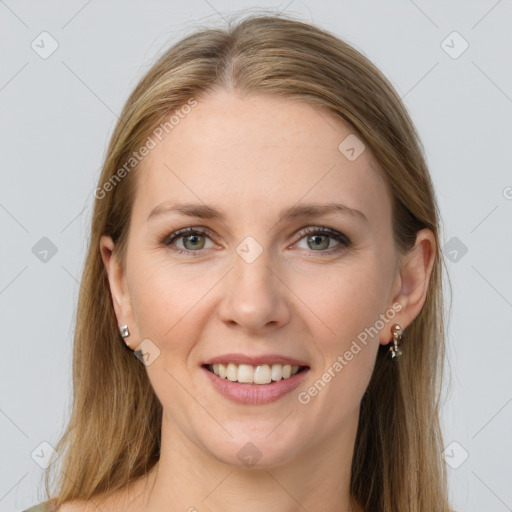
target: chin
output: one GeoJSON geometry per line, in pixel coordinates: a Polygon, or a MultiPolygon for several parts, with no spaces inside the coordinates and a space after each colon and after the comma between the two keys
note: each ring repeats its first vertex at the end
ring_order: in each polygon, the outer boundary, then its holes
{"type": "Polygon", "coordinates": [[[267,434],[256,435],[251,437],[246,434],[239,437],[240,441],[234,440],[227,445],[221,446],[218,444],[211,446],[206,445],[205,448],[215,458],[219,461],[227,465],[236,467],[240,469],[248,469],[252,470],[263,469],[270,469],[284,465],[293,459],[297,454],[297,443],[288,438],[284,444],[282,438],[278,441],[270,438],[267,434]]]}

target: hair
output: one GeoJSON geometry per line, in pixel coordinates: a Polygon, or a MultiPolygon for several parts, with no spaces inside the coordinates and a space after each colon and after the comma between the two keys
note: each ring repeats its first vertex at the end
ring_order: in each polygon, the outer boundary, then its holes
{"type": "MultiPolygon", "coordinates": [[[[285,15],[252,14],[223,28],[205,27],[187,35],[164,52],[139,82],[125,104],[110,141],[98,185],[95,203],[89,242],[78,299],[73,354],[73,400],[70,419],[56,447],[60,457],[55,496],[49,502],[57,507],[67,501],[111,494],[148,473],[159,460],[162,407],[153,390],[145,368],[120,339],[106,271],[99,249],[100,236],[111,235],[119,261],[124,264],[138,165],[127,171],[126,164],[162,123],[163,119],[198,97],[219,87],[245,95],[264,93],[298,99],[332,113],[349,126],[369,148],[380,167],[392,199],[392,222],[395,246],[399,255],[404,255],[414,246],[419,229],[429,228],[436,238],[435,258],[425,302],[419,314],[404,331],[403,353],[398,362],[389,360],[386,346],[379,346],[374,371],[362,399],[351,470],[351,499],[367,511],[450,512],[439,414],[445,350],[442,281],[442,254],[439,248],[440,216],[421,141],[400,97],[382,73],[361,52],[328,31],[285,15]]],[[[46,494],[50,497],[49,482],[53,464],[45,473],[46,494]]]]}

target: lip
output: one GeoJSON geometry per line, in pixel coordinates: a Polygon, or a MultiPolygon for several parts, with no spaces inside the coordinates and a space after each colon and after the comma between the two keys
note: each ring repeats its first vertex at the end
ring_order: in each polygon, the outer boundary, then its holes
{"type": "Polygon", "coordinates": [[[222,364],[233,363],[238,365],[245,364],[255,366],[266,364],[270,365],[275,364],[288,364],[298,366],[309,366],[308,362],[278,354],[267,354],[259,356],[249,356],[242,354],[230,353],[232,354],[226,354],[212,358],[204,362],[203,365],[214,364],[222,364]]]}
{"type": "MultiPolygon", "coordinates": [[[[310,368],[308,367],[289,378],[263,385],[257,384],[233,382],[218,376],[209,370],[203,365],[201,369],[209,380],[215,390],[224,397],[236,403],[252,405],[264,404],[276,401],[289,394],[303,382],[309,372],[310,368]]],[[[257,360],[262,363],[262,357],[257,360]]],[[[243,362],[237,364],[252,364],[243,362]]],[[[273,363],[278,363],[274,358],[273,363]]],[[[235,361],[231,359],[231,362],[235,363],[235,361]]],[[[287,362],[283,364],[291,364],[287,362]]]]}

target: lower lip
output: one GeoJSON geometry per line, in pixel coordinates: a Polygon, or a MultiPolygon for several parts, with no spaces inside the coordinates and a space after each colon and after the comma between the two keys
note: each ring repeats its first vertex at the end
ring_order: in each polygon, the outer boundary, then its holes
{"type": "Polygon", "coordinates": [[[220,377],[203,367],[201,368],[213,386],[221,395],[235,402],[245,404],[263,404],[272,402],[281,398],[296,389],[303,381],[309,371],[309,367],[303,370],[291,377],[263,385],[256,384],[232,382],[225,378],[220,377]]]}

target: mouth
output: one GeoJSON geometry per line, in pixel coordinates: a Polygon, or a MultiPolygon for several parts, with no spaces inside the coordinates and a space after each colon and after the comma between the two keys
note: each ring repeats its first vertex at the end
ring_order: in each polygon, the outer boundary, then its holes
{"type": "Polygon", "coordinates": [[[201,367],[204,375],[214,390],[228,400],[241,404],[252,405],[265,404],[293,396],[292,392],[306,380],[311,368],[304,361],[276,354],[271,354],[256,356],[248,356],[240,354],[226,354],[206,361],[201,367]]]}
{"type": "Polygon", "coordinates": [[[238,364],[231,362],[207,364],[202,366],[210,372],[222,379],[242,384],[257,385],[266,385],[289,379],[302,372],[310,368],[307,366],[276,363],[272,364],[259,364],[255,365],[247,364],[238,364]]]}

